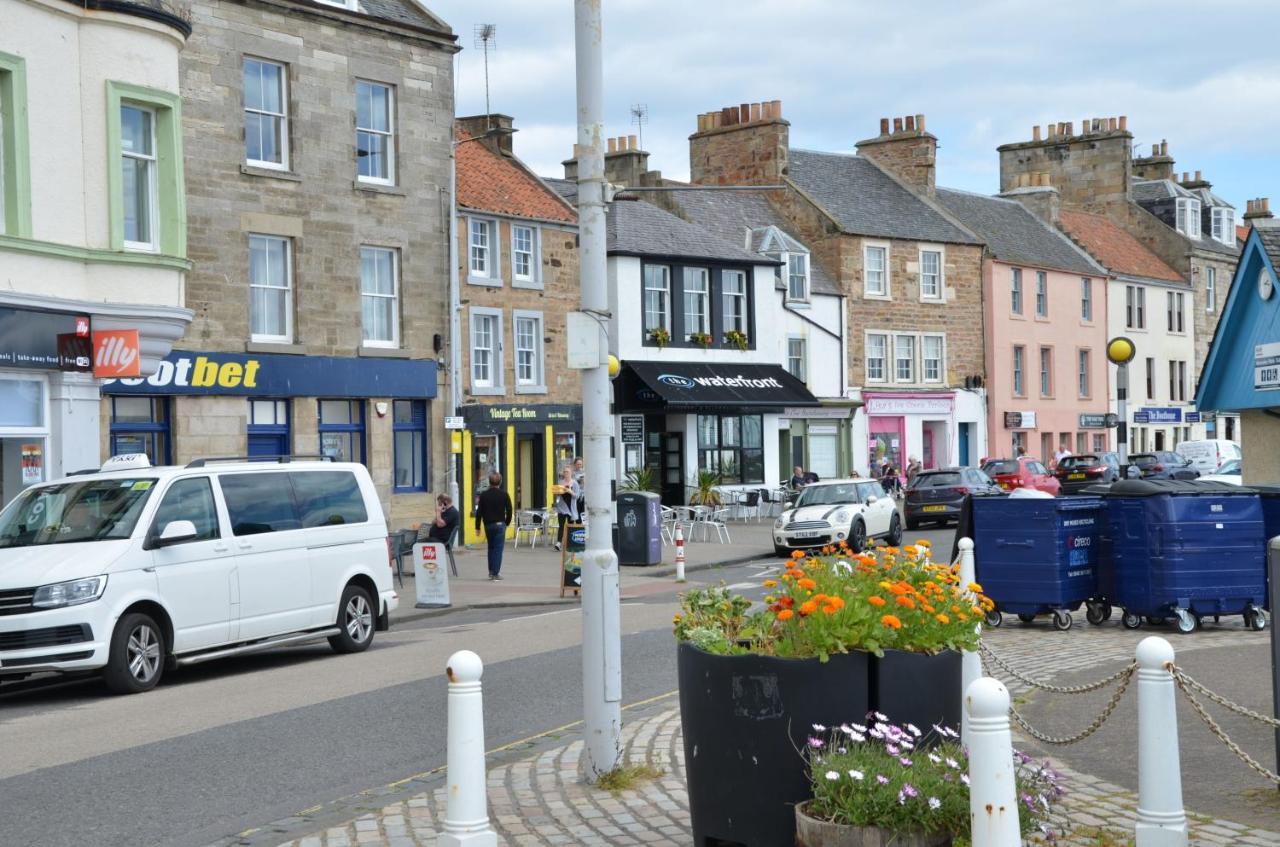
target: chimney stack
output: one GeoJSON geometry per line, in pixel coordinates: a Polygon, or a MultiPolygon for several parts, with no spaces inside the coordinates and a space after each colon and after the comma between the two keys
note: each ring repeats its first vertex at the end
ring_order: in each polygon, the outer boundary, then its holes
{"type": "Polygon", "coordinates": [[[1245,214],[1242,218],[1246,221],[1250,221],[1260,219],[1268,219],[1274,217],[1269,208],[1269,198],[1264,197],[1248,201],[1245,214]]]}
{"type": "Polygon", "coordinates": [[[475,139],[493,152],[508,157],[513,156],[513,136],[516,131],[513,127],[513,117],[504,114],[494,113],[461,117],[455,118],[455,127],[466,135],[475,139]]]}
{"type": "Polygon", "coordinates": [[[890,125],[888,118],[880,119],[880,136],[856,142],[857,154],[873,161],[912,187],[929,196],[935,194],[937,138],[926,131],[925,117],[922,113],[892,118],[892,131],[888,132],[890,125]]]}
{"type": "MultiPolygon", "coordinates": [[[[689,137],[691,180],[694,184],[723,185],[775,184],[781,181],[787,171],[789,123],[782,118],[782,105],[780,100],[741,103],[699,115],[695,132],[689,137]]],[[[628,139],[631,145],[635,145],[634,136],[628,139]]]]}

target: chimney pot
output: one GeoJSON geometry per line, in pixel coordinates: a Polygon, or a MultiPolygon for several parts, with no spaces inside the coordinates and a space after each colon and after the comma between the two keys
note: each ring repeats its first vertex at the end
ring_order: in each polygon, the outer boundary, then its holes
{"type": "Polygon", "coordinates": [[[1185,183],[1189,182],[1189,172],[1182,172],[1182,178],[1181,183],[1185,183]]]}
{"type": "Polygon", "coordinates": [[[740,118],[740,122],[745,124],[750,122],[751,112],[751,103],[743,103],[739,105],[740,118]]]}
{"type": "Polygon", "coordinates": [[[1162,140],[1161,145],[1161,156],[1168,156],[1168,147],[1167,140],[1162,140]]]}
{"type": "Polygon", "coordinates": [[[629,135],[627,138],[627,149],[632,150],[638,150],[638,140],[636,135],[629,135]]]}
{"type": "Polygon", "coordinates": [[[889,118],[880,118],[880,136],[889,135],[889,118]]]}
{"type": "Polygon", "coordinates": [[[895,117],[893,120],[893,133],[896,134],[903,131],[903,121],[901,117],[895,117]]]}
{"type": "Polygon", "coordinates": [[[1251,199],[1246,201],[1246,214],[1251,213],[1254,208],[1254,201],[1251,199]]]}
{"type": "Polygon", "coordinates": [[[912,132],[916,130],[914,116],[910,115],[905,117],[905,131],[912,132]]]}
{"type": "Polygon", "coordinates": [[[781,100],[774,100],[769,102],[771,103],[773,117],[777,119],[782,119],[782,104],[781,100]]]}
{"type": "Polygon", "coordinates": [[[750,118],[752,123],[759,122],[762,118],[761,103],[752,103],[750,106],[750,118]]]}
{"type": "Polygon", "coordinates": [[[617,152],[617,138],[613,137],[607,139],[607,153],[613,153],[617,152]]]}
{"type": "Polygon", "coordinates": [[[1151,156],[1155,157],[1159,155],[1159,143],[1152,143],[1152,149],[1151,156]]]}
{"type": "Polygon", "coordinates": [[[925,132],[925,116],[922,114],[918,114],[915,116],[916,120],[916,127],[918,131],[922,133],[925,132]]]}
{"type": "Polygon", "coordinates": [[[1116,131],[1118,128],[1118,118],[1112,116],[1109,120],[1109,131],[1116,131]]]}
{"type": "Polygon", "coordinates": [[[1119,129],[1123,131],[1127,131],[1127,116],[1121,115],[1118,119],[1118,125],[1119,129]]]}
{"type": "Polygon", "coordinates": [[[1074,136],[1074,126],[1073,122],[1065,122],[1065,134],[1068,138],[1074,136]]]}
{"type": "Polygon", "coordinates": [[[1058,133],[1058,125],[1051,123],[1046,126],[1046,132],[1047,138],[1052,139],[1056,138],[1058,133]]]}
{"type": "Polygon", "coordinates": [[[1195,181],[1198,182],[1202,181],[1202,170],[1195,170],[1195,181]]]}
{"type": "Polygon", "coordinates": [[[1032,141],[1041,141],[1041,129],[1039,125],[1035,125],[1033,128],[1032,141]]]}
{"type": "Polygon", "coordinates": [[[1265,214],[1269,212],[1269,198],[1265,197],[1260,198],[1262,210],[1265,214]]]}

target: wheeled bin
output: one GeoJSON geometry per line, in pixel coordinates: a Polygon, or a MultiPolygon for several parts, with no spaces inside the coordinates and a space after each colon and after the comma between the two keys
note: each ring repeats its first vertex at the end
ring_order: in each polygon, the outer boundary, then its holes
{"type": "Polygon", "coordinates": [[[1258,629],[1266,628],[1266,617],[1262,612],[1266,590],[1265,549],[1262,505],[1257,492],[1231,484],[1170,480],[1124,480],[1114,484],[1105,498],[1107,508],[1106,559],[1100,573],[1099,592],[1106,601],[1124,610],[1123,625],[1134,630],[1144,622],[1157,623],[1173,618],[1180,632],[1193,632],[1202,616],[1243,615],[1246,625],[1258,629]]]}
{"type": "MultiPolygon", "coordinates": [[[[1249,486],[1260,494],[1263,515],[1264,533],[1264,544],[1268,544],[1270,540],[1280,536],[1280,485],[1272,484],[1253,485],[1249,486]]],[[[1276,611],[1272,599],[1275,587],[1268,583],[1264,607],[1273,617],[1276,611]]]]}
{"type": "Polygon", "coordinates": [[[1020,498],[1012,497],[972,497],[973,533],[976,577],[985,594],[995,602],[997,608],[986,616],[988,625],[999,626],[1004,612],[1015,614],[1026,624],[1041,614],[1052,614],[1055,628],[1066,631],[1072,624],[1071,612],[1088,602],[1087,618],[1097,624],[1111,614],[1106,604],[1092,602],[1097,592],[1098,539],[1105,515],[1103,500],[1097,497],[1020,498]]]}

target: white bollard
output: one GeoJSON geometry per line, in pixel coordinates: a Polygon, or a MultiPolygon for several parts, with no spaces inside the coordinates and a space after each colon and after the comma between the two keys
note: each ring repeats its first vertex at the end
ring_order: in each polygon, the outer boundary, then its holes
{"type": "Polygon", "coordinates": [[[446,671],[449,681],[447,713],[447,809],[442,832],[437,843],[441,847],[496,847],[498,838],[490,826],[487,811],[487,791],[481,681],[483,666],[481,659],[473,652],[464,650],[454,653],[449,659],[446,671]]]}
{"type": "Polygon", "coordinates": [[[1187,821],[1183,804],[1176,712],[1176,686],[1170,669],[1175,659],[1174,649],[1164,638],[1153,636],[1145,638],[1137,647],[1138,749],[1139,787],[1135,838],[1137,847],[1185,847],[1188,843],[1187,821]]]}
{"type": "Polygon", "coordinates": [[[983,677],[977,680],[966,690],[964,706],[969,719],[970,735],[968,742],[972,847],[1021,847],[1020,824],[1009,719],[1010,699],[1007,689],[998,680],[983,677]]]}
{"type": "Polygon", "coordinates": [[[681,524],[677,521],[674,533],[676,577],[677,582],[682,583],[686,581],[685,574],[685,562],[686,564],[684,538],[681,524]]]}
{"type": "MultiPolygon", "coordinates": [[[[966,589],[969,584],[976,581],[976,567],[974,559],[974,541],[966,536],[958,541],[960,569],[959,573],[960,585],[966,589]]],[[[962,697],[974,682],[983,676],[981,659],[977,651],[962,651],[962,697]]],[[[963,744],[969,744],[969,721],[967,709],[962,709],[961,739],[963,744]]],[[[978,623],[979,634],[981,634],[982,622],[978,623]]]]}

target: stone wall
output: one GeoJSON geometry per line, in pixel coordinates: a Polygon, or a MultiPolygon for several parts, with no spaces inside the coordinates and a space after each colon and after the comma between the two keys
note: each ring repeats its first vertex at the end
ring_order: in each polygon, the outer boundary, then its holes
{"type": "Polygon", "coordinates": [[[787,172],[790,123],[781,117],[781,105],[777,100],[766,103],[743,104],[699,116],[698,131],[689,137],[691,181],[696,184],[742,185],[779,183],[787,172]]]}
{"type": "Polygon", "coordinates": [[[1262,410],[1246,410],[1241,413],[1240,437],[1242,452],[1248,458],[1243,464],[1242,482],[1246,485],[1261,483],[1271,483],[1280,478],[1280,420],[1262,410]]]}
{"type": "Polygon", "coordinates": [[[1089,119],[1087,129],[1075,135],[1073,122],[1051,125],[1042,136],[1039,126],[1035,128],[1033,140],[1002,145],[998,149],[1000,161],[1000,191],[1005,192],[1025,184],[1037,184],[1036,176],[1048,174],[1048,184],[1059,190],[1063,206],[1098,208],[1127,202],[1129,195],[1129,181],[1132,171],[1130,152],[1133,136],[1127,129],[1127,120],[1123,118],[1089,119]],[[1030,182],[1020,181],[1020,177],[1030,177],[1030,182]]]}
{"type": "Polygon", "coordinates": [[[924,114],[894,118],[892,128],[887,118],[881,120],[879,136],[857,142],[858,154],[875,161],[915,189],[927,195],[932,195],[935,191],[937,138],[925,130],[924,114]]]}

